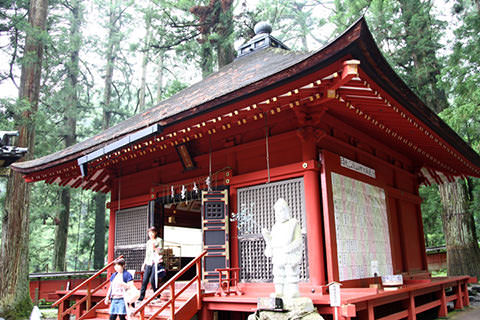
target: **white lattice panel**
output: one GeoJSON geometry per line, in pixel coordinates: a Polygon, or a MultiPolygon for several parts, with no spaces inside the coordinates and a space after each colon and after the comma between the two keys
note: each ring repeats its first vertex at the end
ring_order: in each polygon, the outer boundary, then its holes
{"type": "Polygon", "coordinates": [[[261,233],[261,228],[271,229],[275,221],[274,210],[274,203],[281,197],[286,200],[291,210],[292,216],[296,218],[301,225],[304,246],[303,249],[302,262],[300,266],[300,279],[304,281],[308,279],[308,262],[306,242],[306,231],[305,210],[304,189],[303,178],[286,180],[244,188],[239,188],[237,192],[238,206],[237,208],[239,216],[237,223],[239,228],[238,233],[240,257],[240,279],[245,282],[265,282],[272,281],[272,268],[271,259],[266,258],[263,253],[265,247],[265,243],[261,233]]]}
{"type": "Polygon", "coordinates": [[[139,271],[143,263],[145,252],[145,246],[147,238],[148,220],[148,206],[138,206],[140,207],[129,208],[117,211],[116,213],[115,226],[115,256],[124,255],[127,269],[134,269],[139,271]]]}

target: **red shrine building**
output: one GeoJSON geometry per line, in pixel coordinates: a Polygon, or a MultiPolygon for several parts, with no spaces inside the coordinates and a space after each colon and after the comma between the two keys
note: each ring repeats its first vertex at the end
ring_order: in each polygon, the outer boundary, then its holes
{"type": "MultiPolygon", "coordinates": [[[[458,309],[469,304],[467,288],[468,277],[432,278],[428,272],[418,188],[422,184],[441,183],[467,176],[480,177],[480,157],[409,89],[382,56],[365,22],[362,18],[336,39],[321,49],[308,53],[291,51],[268,33],[268,28],[261,29],[254,38],[242,46],[235,61],[154,107],[67,149],[35,160],[13,164],[13,169],[24,174],[27,182],[43,181],[47,183],[111,194],[108,242],[108,262],[123,254],[128,269],[140,270],[144,255],[147,227],[157,225],[166,243],[176,243],[183,253],[169,252],[178,269],[166,264],[172,270],[183,270],[172,275],[162,290],[170,290],[164,304],[143,304],[137,307],[137,316],[164,319],[189,319],[196,313],[203,319],[244,319],[256,309],[258,297],[268,297],[273,290],[271,261],[262,254],[266,244],[261,235],[261,228],[271,229],[274,222],[273,206],[278,198],[283,197],[301,226],[303,240],[300,293],[311,298],[319,313],[328,319],[337,311],[340,319],[415,319],[424,315],[446,316],[449,304],[458,309]],[[328,283],[341,282],[339,307],[330,306],[328,283]],[[399,285],[390,289],[381,279],[393,275],[402,275],[399,285]],[[197,245],[197,251],[186,248],[185,243],[197,245]],[[189,235],[178,240],[179,230],[189,235]]],[[[101,301],[106,292],[94,287],[74,290],[59,300],[59,320],[75,312],[80,319],[96,318],[106,308],[101,301]],[[68,300],[78,301],[69,310],[68,300]]]]}

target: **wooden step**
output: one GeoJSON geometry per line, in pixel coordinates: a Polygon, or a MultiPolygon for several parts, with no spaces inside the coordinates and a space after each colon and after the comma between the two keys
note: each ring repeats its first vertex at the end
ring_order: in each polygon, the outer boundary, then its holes
{"type": "MultiPolygon", "coordinates": [[[[190,319],[197,312],[196,307],[196,298],[195,291],[187,290],[183,293],[175,300],[175,310],[177,314],[176,319],[190,319]]],[[[145,317],[151,317],[159,308],[163,307],[164,304],[169,303],[170,292],[167,290],[163,295],[162,299],[155,300],[149,303],[145,308],[145,317]]],[[[85,319],[88,320],[109,319],[109,308],[104,308],[96,310],[95,318],[85,319]]],[[[171,312],[170,309],[170,304],[158,315],[154,318],[160,320],[165,320],[170,319],[171,312]]],[[[139,312],[135,318],[130,317],[130,320],[136,319],[140,319],[140,315],[139,312]]],[[[141,303],[136,303],[137,308],[141,303]]],[[[146,299],[150,298],[147,295],[146,299]]]]}
{"type": "MultiPolygon", "coordinates": [[[[175,304],[175,309],[177,314],[182,307],[186,307],[186,311],[180,313],[183,314],[186,312],[190,317],[189,320],[197,311],[192,309],[190,298],[188,301],[183,300],[181,301],[177,300],[175,304]]],[[[145,316],[148,318],[152,316],[158,309],[164,305],[168,301],[162,301],[159,303],[152,303],[146,306],[144,310],[145,310],[145,316]]],[[[92,319],[109,319],[109,308],[105,308],[103,309],[98,309],[96,313],[96,318],[92,319]]],[[[168,306],[158,315],[157,315],[155,319],[164,320],[170,319],[170,306],[168,306]]],[[[141,318],[138,313],[136,318],[141,318]]],[[[87,320],[92,320],[91,318],[87,320]]]]}

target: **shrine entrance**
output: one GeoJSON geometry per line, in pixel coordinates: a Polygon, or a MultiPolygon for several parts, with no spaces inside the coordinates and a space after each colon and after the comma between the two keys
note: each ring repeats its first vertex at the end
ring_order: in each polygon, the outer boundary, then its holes
{"type": "Polygon", "coordinates": [[[184,200],[182,201],[162,204],[159,213],[161,217],[157,226],[161,231],[164,241],[164,260],[166,269],[171,272],[179,271],[185,265],[202,252],[202,234],[200,226],[201,224],[201,200],[184,200]]]}
{"type": "Polygon", "coordinates": [[[145,246],[148,239],[147,231],[150,226],[155,226],[164,242],[164,261],[167,272],[170,276],[179,270],[202,252],[201,205],[201,200],[193,199],[186,200],[161,198],[151,201],[145,205],[117,210],[115,214],[115,241],[114,252],[116,257],[122,255],[126,258],[126,269],[140,271],[145,257],[145,246]]]}

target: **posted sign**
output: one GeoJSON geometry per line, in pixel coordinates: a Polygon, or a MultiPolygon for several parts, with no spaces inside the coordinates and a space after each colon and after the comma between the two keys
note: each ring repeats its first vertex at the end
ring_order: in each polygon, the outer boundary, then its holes
{"type": "Polygon", "coordinates": [[[341,306],[340,295],[340,284],[338,283],[334,283],[329,286],[330,305],[334,307],[338,307],[341,306]]]}

